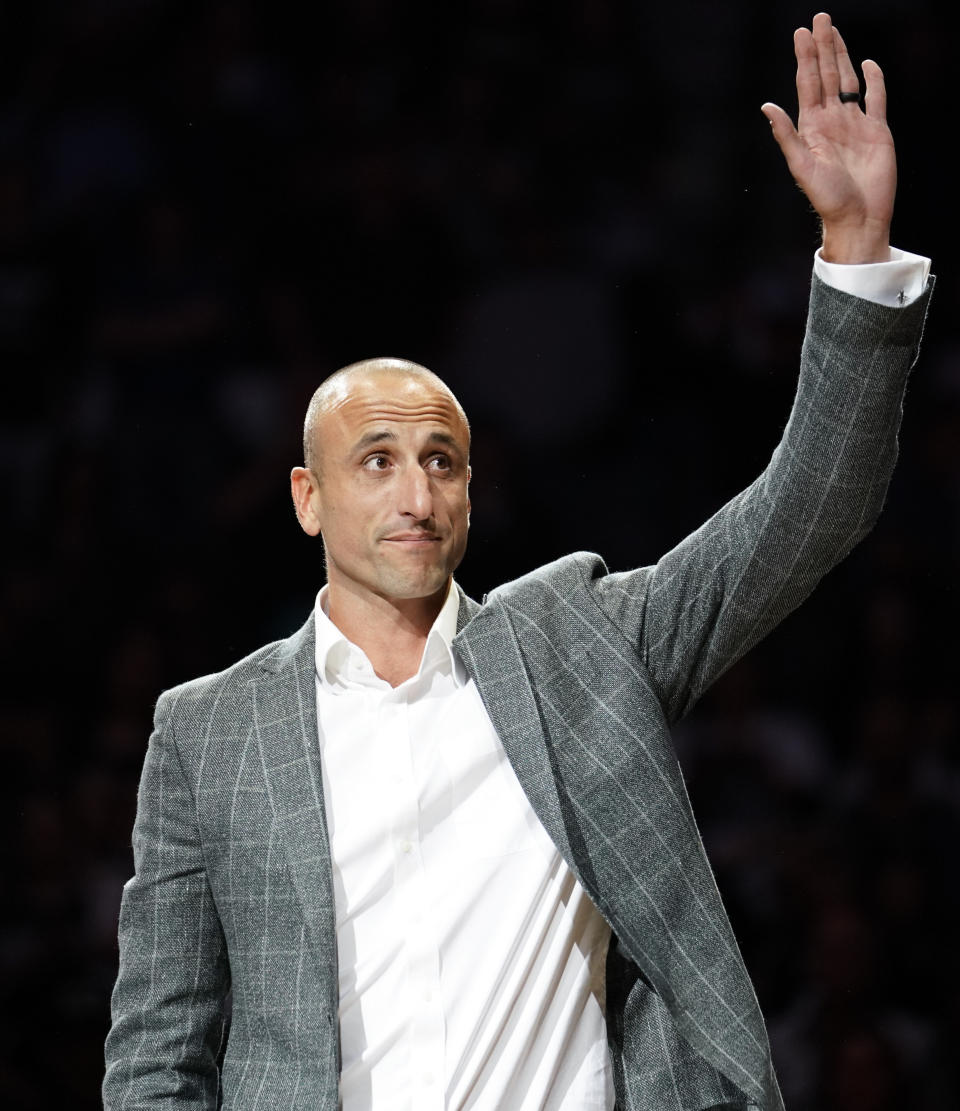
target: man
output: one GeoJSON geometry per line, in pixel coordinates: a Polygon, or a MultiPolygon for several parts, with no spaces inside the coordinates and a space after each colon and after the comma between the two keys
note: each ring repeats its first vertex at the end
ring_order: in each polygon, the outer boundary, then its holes
{"type": "Polygon", "coordinates": [[[429,370],[397,359],[368,360],[339,371],[316,391],[305,421],[305,466],[292,470],[292,498],[303,530],[323,538],[328,580],[305,627],[226,670],[162,696],[144,768],[134,840],[136,875],[125,888],[120,928],[121,958],[103,1094],[106,1107],[358,1108],[782,1108],[765,1028],[702,849],[667,732],[717,676],[795,606],[868,529],[879,511],[895,456],[901,398],[925,314],[926,262],[892,256],[888,241],[896,174],[880,69],[866,61],[866,113],[859,107],[855,71],[827,15],[795,34],[800,131],[772,104],[763,107],[792,171],[824,222],[798,395],[781,443],[759,479],[655,566],[612,576],[593,554],[574,554],[495,591],[482,607],[461,594],[451,578],[465,551],[469,516],[469,429],[454,395],[429,370]],[[228,992],[233,1013],[224,1051],[228,992]]]}

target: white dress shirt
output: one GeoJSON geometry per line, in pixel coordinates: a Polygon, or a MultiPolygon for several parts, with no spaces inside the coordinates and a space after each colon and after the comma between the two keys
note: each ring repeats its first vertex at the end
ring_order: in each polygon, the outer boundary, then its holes
{"type": "Polygon", "coordinates": [[[451,649],[458,614],[459,594],[453,586],[427,640],[419,672],[395,688],[376,676],[364,653],[345,639],[324,613],[322,590],[316,604],[317,703],[324,790],[334,875],[339,965],[342,1106],[345,1111],[442,1109],[610,1111],[615,1099],[605,1028],[603,989],[609,928],[554,847],[525,797],[473,683],[451,649]]]}
{"type": "MultiPolygon", "coordinates": [[[[610,930],[546,834],[524,795],[475,687],[451,648],[457,625],[458,593],[453,585],[429,634],[419,671],[395,689],[376,676],[365,654],[343,636],[324,613],[325,587],[316,599],[316,682],[320,748],[335,890],[340,997],[341,1105],[345,1111],[476,1109],[480,1111],[611,1111],[614,1095],[604,1016],[604,968],[610,930]]],[[[890,306],[910,304],[926,287],[930,260],[893,249],[888,263],[851,266],[826,263],[817,252],[813,268],[821,279],[842,290],[890,306]]]]}

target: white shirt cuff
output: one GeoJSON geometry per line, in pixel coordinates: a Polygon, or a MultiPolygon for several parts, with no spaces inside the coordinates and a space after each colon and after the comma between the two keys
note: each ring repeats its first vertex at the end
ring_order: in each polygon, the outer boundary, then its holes
{"type": "Polygon", "coordinates": [[[904,307],[920,296],[926,287],[931,265],[931,259],[890,247],[890,261],[864,264],[844,264],[825,262],[821,256],[821,249],[816,251],[813,271],[825,283],[843,292],[890,307],[904,307]]]}

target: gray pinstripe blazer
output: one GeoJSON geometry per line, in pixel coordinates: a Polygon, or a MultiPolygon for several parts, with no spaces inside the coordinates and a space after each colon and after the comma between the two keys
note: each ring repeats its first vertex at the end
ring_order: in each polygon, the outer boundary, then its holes
{"type": "MultiPolygon", "coordinates": [[[[606,1005],[619,1109],[782,1108],[763,1022],[696,828],[668,731],[715,678],[804,598],[821,576],[866,533],[879,512],[895,458],[902,395],[918,346],[927,301],[890,311],[815,283],[796,403],[781,441],[762,476],[654,566],[614,575],[592,554],[572,555],[494,591],[482,608],[463,596],[456,647],[474,680],[530,802],[559,849],[612,927],[606,1005]]],[[[106,1108],[336,1108],[338,1086],[337,961],[332,878],[317,746],[312,619],[290,639],[268,646],[224,672],[177,687],[161,697],[143,771],[134,836],[135,876],[125,887],[120,922],[121,959],[107,1049],[106,1108]],[[221,1072],[218,1068],[229,992],[233,1011],[221,1072]]]]}

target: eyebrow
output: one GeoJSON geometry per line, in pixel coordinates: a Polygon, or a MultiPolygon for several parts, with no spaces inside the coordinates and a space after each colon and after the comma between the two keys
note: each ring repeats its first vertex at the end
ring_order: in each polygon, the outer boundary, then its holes
{"type": "Polygon", "coordinates": [[[452,434],[440,432],[432,432],[429,437],[429,441],[449,447],[457,451],[461,450],[456,438],[452,434]]]}
{"type": "MultiPolygon", "coordinates": [[[[356,443],[354,450],[359,452],[377,444],[388,442],[398,442],[399,436],[394,432],[387,429],[373,430],[364,434],[356,443]]],[[[428,442],[442,445],[462,454],[462,450],[455,437],[449,433],[434,431],[429,434],[428,442]]]]}
{"type": "Polygon", "coordinates": [[[361,451],[376,444],[386,442],[396,442],[398,438],[397,434],[388,430],[373,430],[363,435],[356,443],[354,449],[356,451],[361,451]]]}

